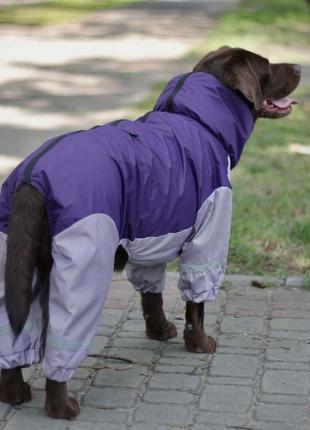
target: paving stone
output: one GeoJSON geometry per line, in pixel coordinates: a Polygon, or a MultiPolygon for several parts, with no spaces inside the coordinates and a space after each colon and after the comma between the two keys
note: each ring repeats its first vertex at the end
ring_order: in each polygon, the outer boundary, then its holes
{"type": "Polygon", "coordinates": [[[142,339],[147,339],[146,334],[144,329],[140,329],[142,330],[130,331],[131,332],[126,331],[122,332],[122,331],[117,334],[118,337],[120,338],[124,338],[129,339],[127,338],[142,339]]]}
{"type": "Polygon", "coordinates": [[[265,372],[263,376],[262,383],[262,387],[263,391],[271,393],[289,394],[306,395],[310,392],[310,376],[309,372],[292,371],[276,370],[271,370],[265,372]]]}
{"type": "Polygon", "coordinates": [[[251,425],[250,429],[253,430],[309,430],[309,428],[308,424],[302,425],[300,425],[295,423],[293,424],[281,422],[282,423],[270,422],[252,422],[251,425]]]}
{"type": "Polygon", "coordinates": [[[219,411],[224,410],[228,412],[244,413],[249,407],[251,403],[252,395],[252,391],[250,388],[241,386],[221,385],[211,385],[205,387],[201,396],[200,401],[200,407],[202,410],[215,411],[219,411]]]}
{"type": "Polygon", "coordinates": [[[73,376],[73,379],[81,379],[85,380],[90,376],[91,372],[89,369],[83,368],[78,368],[75,372],[73,376]]]}
{"type": "Polygon", "coordinates": [[[136,422],[142,421],[147,423],[152,422],[160,423],[164,424],[177,425],[185,425],[188,421],[190,414],[190,407],[186,408],[183,404],[182,406],[174,405],[143,404],[137,408],[134,418],[136,422]]]}
{"type": "Polygon", "coordinates": [[[225,314],[227,315],[252,316],[263,317],[267,310],[267,301],[255,301],[248,299],[238,299],[235,297],[230,300],[227,304],[225,308],[225,314]]]}
{"type": "Polygon", "coordinates": [[[197,415],[196,419],[197,423],[201,423],[207,425],[207,429],[209,426],[209,424],[215,424],[228,425],[230,428],[234,426],[245,426],[246,422],[247,422],[247,418],[246,414],[228,413],[224,410],[217,412],[201,412],[197,415]]]}
{"type": "Polygon", "coordinates": [[[144,423],[137,423],[130,427],[130,430],[177,430],[179,429],[181,430],[187,428],[184,426],[185,427],[181,426],[172,426],[164,424],[154,423],[147,423],[147,429],[146,428],[146,424],[144,423]]]}
{"type": "Polygon", "coordinates": [[[297,319],[283,318],[279,318],[277,319],[271,320],[270,325],[271,323],[271,328],[274,330],[279,330],[296,331],[307,332],[309,335],[310,329],[310,319],[297,319]]]}
{"type": "Polygon", "coordinates": [[[265,365],[265,369],[276,369],[281,370],[308,371],[309,367],[308,363],[302,362],[296,362],[288,361],[290,362],[272,361],[267,361],[263,364],[265,365]]]}
{"type": "Polygon", "coordinates": [[[240,377],[241,376],[235,377],[227,377],[217,376],[211,377],[213,376],[208,376],[207,379],[207,385],[231,385],[236,386],[234,385],[247,386],[253,386],[254,382],[254,378],[240,377]]]}
{"type": "Polygon", "coordinates": [[[169,357],[163,356],[159,358],[158,363],[159,364],[175,366],[205,366],[210,360],[212,356],[213,355],[199,354],[190,354],[190,353],[181,357],[179,356],[174,357],[173,360],[169,357]]]}
{"type": "Polygon", "coordinates": [[[122,310],[104,309],[100,320],[99,325],[103,325],[113,327],[117,325],[120,322],[124,315],[124,313],[122,310]]]}
{"type": "Polygon", "coordinates": [[[247,317],[235,318],[231,316],[225,316],[222,321],[220,329],[221,333],[240,333],[244,334],[245,333],[249,334],[256,333],[261,333],[263,329],[263,321],[261,318],[253,317],[247,317]]]}
{"type": "Polygon", "coordinates": [[[261,403],[290,404],[308,404],[309,400],[307,396],[296,395],[292,394],[276,394],[274,393],[270,394],[264,393],[260,393],[259,396],[259,402],[261,403]]]}
{"type": "Polygon", "coordinates": [[[135,331],[140,330],[145,328],[145,326],[144,322],[145,321],[132,319],[133,320],[126,320],[122,326],[122,329],[120,329],[124,332],[129,331],[135,331]]]}
{"type": "Polygon", "coordinates": [[[294,318],[299,319],[304,319],[308,318],[309,314],[309,310],[291,309],[286,309],[275,309],[271,311],[271,316],[273,319],[280,318],[288,318],[290,319],[294,318]]]}
{"type": "Polygon", "coordinates": [[[197,396],[187,392],[176,390],[149,390],[143,395],[143,400],[146,402],[168,404],[166,403],[179,404],[190,404],[195,400],[197,396]]]}
{"type": "Polygon", "coordinates": [[[125,365],[124,367],[118,367],[119,370],[109,369],[105,369],[98,371],[93,383],[94,386],[103,386],[124,387],[137,388],[141,385],[145,378],[148,373],[147,367],[139,366],[134,366],[128,369],[125,365]]]}
{"type": "MultiPolygon", "coordinates": [[[[73,421],[75,422],[70,422],[66,425],[67,426],[62,428],[65,430],[103,430],[103,427],[101,423],[87,423],[79,422],[73,421]]],[[[115,424],[109,423],[104,423],[104,430],[126,430],[126,426],[124,425],[115,424]]]]}
{"type": "Polygon", "coordinates": [[[256,348],[247,348],[233,347],[229,346],[221,347],[217,346],[216,353],[217,355],[230,354],[246,356],[258,356],[260,352],[260,350],[256,348]]]}
{"type": "Polygon", "coordinates": [[[156,373],[176,373],[183,374],[198,375],[202,374],[205,370],[207,366],[208,365],[200,366],[184,366],[176,365],[178,366],[168,365],[156,365],[155,370],[156,373]]]}
{"type": "Polygon", "coordinates": [[[272,291],[272,305],[274,308],[287,309],[306,310],[310,310],[309,292],[305,291],[301,289],[277,289],[272,291]]]}
{"type": "MultiPolygon", "coordinates": [[[[207,430],[227,430],[227,429],[226,425],[208,425],[207,430]]],[[[206,430],[206,427],[204,423],[204,425],[198,424],[194,424],[194,427],[193,425],[192,430],[206,430]]],[[[233,430],[231,427],[230,430],[232,429],[233,430]]]]}
{"type": "Polygon", "coordinates": [[[298,362],[303,362],[308,363],[310,355],[310,344],[306,344],[298,343],[292,341],[288,342],[279,348],[267,348],[267,360],[289,361],[298,362]]]}
{"type": "Polygon", "coordinates": [[[220,355],[216,355],[213,360],[210,367],[209,372],[209,376],[226,376],[239,377],[237,376],[252,378],[250,377],[254,377],[258,369],[259,363],[257,357],[228,354],[224,354],[220,355]]]}
{"type": "Polygon", "coordinates": [[[129,408],[133,406],[137,394],[135,389],[121,388],[114,388],[102,387],[100,388],[91,388],[88,392],[84,399],[83,404],[87,406],[93,406],[103,408],[119,408],[117,407],[125,408],[129,408]]]}
{"type": "MultiPolygon", "coordinates": [[[[101,409],[82,406],[80,411],[80,415],[76,418],[75,422],[80,421],[92,422],[97,423],[114,423],[119,424],[126,423],[130,411],[118,408],[112,409],[101,409]]],[[[105,430],[105,426],[104,429],[105,430]]]]}
{"type": "Polygon", "coordinates": [[[255,419],[261,421],[273,422],[271,421],[279,422],[294,423],[301,424],[305,424],[307,420],[307,405],[290,405],[268,404],[264,404],[262,405],[258,405],[255,412],[255,419]]]}
{"type": "MultiPolygon", "coordinates": [[[[183,340],[181,343],[170,343],[165,344],[164,348],[161,352],[162,357],[183,358],[189,362],[193,360],[196,360],[198,356],[202,359],[208,359],[207,354],[202,353],[200,354],[189,352],[185,349],[184,344],[183,340]]],[[[211,335],[213,334],[209,332],[210,336],[211,335]]]]}
{"type": "Polygon", "coordinates": [[[200,383],[200,378],[197,376],[184,375],[176,374],[154,374],[151,378],[149,384],[150,388],[168,389],[189,390],[193,390],[197,389],[200,383]]]}
{"type": "Polygon", "coordinates": [[[298,341],[304,341],[308,342],[310,341],[310,337],[308,332],[289,331],[279,330],[270,330],[269,334],[268,335],[269,339],[284,339],[298,341]]]}
{"type": "Polygon", "coordinates": [[[46,416],[43,409],[24,409],[20,410],[10,419],[8,423],[5,427],[5,430],[66,430],[66,421],[49,419],[46,416]]]}
{"type": "Polygon", "coordinates": [[[11,409],[10,405],[0,402],[0,420],[3,419],[4,419],[11,409]]]}
{"type": "Polygon", "coordinates": [[[157,350],[160,345],[162,343],[156,340],[152,340],[145,338],[141,339],[129,338],[118,338],[113,341],[112,346],[112,347],[129,348],[146,349],[153,350],[157,350]]]}
{"type": "Polygon", "coordinates": [[[230,333],[228,334],[220,334],[217,339],[217,343],[218,347],[237,347],[247,349],[259,348],[261,344],[263,339],[261,335],[247,334],[234,334],[230,333]]]}
{"type": "Polygon", "coordinates": [[[109,341],[108,337],[104,336],[95,336],[89,349],[88,354],[102,354],[109,341]]]}
{"type": "Polygon", "coordinates": [[[113,356],[127,359],[133,361],[133,363],[143,365],[147,365],[151,363],[155,357],[155,352],[151,350],[143,349],[118,348],[110,348],[106,350],[106,355],[113,357],[113,356]]]}

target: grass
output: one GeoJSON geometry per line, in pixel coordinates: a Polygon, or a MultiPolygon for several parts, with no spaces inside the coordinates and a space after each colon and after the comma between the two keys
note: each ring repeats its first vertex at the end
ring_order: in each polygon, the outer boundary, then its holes
{"type": "MultiPolygon", "coordinates": [[[[289,117],[279,120],[258,120],[254,131],[246,146],[241,162],[232,172],[232,181],[234,193],[234,208],[228,267],[227,273],[243,273],[261,275],[286,276],[295,274],[304,276],[305,288],[309,289],[310,269],[310,156],[296,152],[296,148],[303,146],[309,149],[310,119],[310,86],[300,85],[294,95],[301,101],[289,117]]],[[[222,17],[212,32],[208,34],[206,41],[189,54],[193,59],[193,63],[207,52],[222,45],[240,46],[268,57],[273,61],[296,62],[310,66],[310,55],[307,43],[307,32],[306,27],[309,22],[309,8],[304,0],[272,0],[248,1],[243,2],[240,8],[222,17]]],[[[142,112],[150,109],[164,84],[160,82],[145,101],[138,105],[142,112]]],[[[177,261],[168,267],[173,270],[177,270],[177,261]]]]}
{"type": "Polygon", "coordinates": [[[39,2],[33,4],[2,7],[0,10],[0,24],[27,26],[43,26],[67,22],[82,18],[86,14],[100,10],[110,8],[116,7],[135,2],[131,0],[52,0],[51,1],[39,2]]]}

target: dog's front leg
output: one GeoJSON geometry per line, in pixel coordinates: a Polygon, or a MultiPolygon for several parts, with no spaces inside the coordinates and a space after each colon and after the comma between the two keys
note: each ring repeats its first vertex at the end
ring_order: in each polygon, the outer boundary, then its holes
{"type": "Polygon", "coordinates": [[[47,378],[46,381],[46,394],[45,409],[48,416],[52,418],[65,419],[72,419],[76,417],[79,413],[79,406],[78,402],[74,399],[68,396],[67,391],[67,387],[66,382],[58,382],[47,378]]]}
{"type": "Polygon", "coordinates": [[[204,303],[195,303],[188,301],[186,304],[186,320],[185,329],[183,334],[185,343],[185,347],[188,351],[193,352],[202,353],[214,353],[216,349],[216,341],[211,337],[206,335],[204,328],[204,303]]]}
{"type": "Polygon", "coordinates": [[[164,341],[174,337],[177,335],[177,330],[174,324],[167,320],[163,308],[163,298],[161,293],[141,293],[141,302],[144,319],[145,319],[146,333],[149,338],[161,341],[164,341]]]}

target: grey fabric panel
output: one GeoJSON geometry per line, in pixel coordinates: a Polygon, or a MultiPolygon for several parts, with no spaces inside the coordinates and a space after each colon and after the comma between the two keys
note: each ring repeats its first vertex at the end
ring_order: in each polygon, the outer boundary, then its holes
{"type": "Polygon", "coordinates": [[[51,273],[49,307],[50,314],[47,335],[45,355],[43,362],[43,368],[45,375],[49,378],[60,382],[68,380],[84,358],[95,334],[97,325],[109,288],[113,272],[115,250],[116,250],[119,240],[118,232],[113,221],[109,216],[102,214],[93,214],[76,223],[69,228],[54,237],[52,248],[54,263],[51,273]]]}
{"type": "Polygon", "coordinates": [[[187,301],[202,302],[214,300],[219,287],[223,280],[226,266],[229,242],[231,224],[232,204],[232,191],[230,188],[220,187],[209,197],[198,212],[195,226],[195,234],[191,241],[185,243],[183,247],[180,262],[180,277],[178,286],[182,293],[183,299],[187,301]]]}
{"type": "Polygon", "coordinates": [[[144,266],[137,264],[132,263],[128,263],[126,268],[128,280],[131,282],[136,290],[145,293],[159,293],[163,291],[165,285],[166,277],[165,269],[167,264],[159,264],[152,266],[144,266]]]}
{"type": "Polygon", "coordinates": [[[191,232],[191,228],[189,228],[176,233],[168,233],[168,234],[156,237],[150,237],[133,240],[135,241],[125,240],[120,241],[129,254],[129,258],[132,263],[153,266],[154,264],[165,263],[172,261],[179,255],[182,246],[185,240],[187,239],[191,232]]]}

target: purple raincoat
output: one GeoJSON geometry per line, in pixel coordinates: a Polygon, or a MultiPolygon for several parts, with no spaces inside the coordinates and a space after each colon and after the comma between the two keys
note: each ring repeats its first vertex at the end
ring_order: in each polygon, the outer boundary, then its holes
{"type": "Polygon", "coordinates": [[[28,157],[15,169],[2,186],[0,208],[0,368],[11,368],[43,361],[43,369],[48,378],[60,381],[67,381],[84,358],[94,335],[112,276],[115,250],[120,242],[130,254],[126,273],[136,289],[145,292],[161,292],[164,286],[166,263],[180,256],[180,274],[179,285],[183,299],[198,302],[213,300],[223,279],[227,256],[231,217],[232,195],[228,172],[238,162],[244,145],[253,128],[253,118],[246,101],[211,75],[204,73],[190,73],[173,78],[167,85],[152,111],[135,121],[121,120],[109,124],[71,133],[49,140],[28,157]],[[50,279],[49,318],[46,340],[42,341],[42,312],[39,300],[33,300],[29,317],[21,335],[15,341],[8,322],[4,302],[4,273],[6,242],[11,194],[24,182],[32,185],[45,197],[52,242],[53,266],[50,279]]]}

